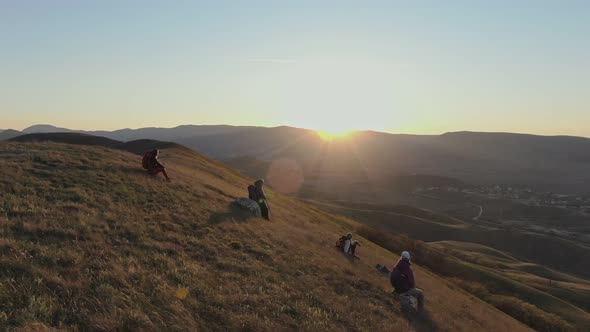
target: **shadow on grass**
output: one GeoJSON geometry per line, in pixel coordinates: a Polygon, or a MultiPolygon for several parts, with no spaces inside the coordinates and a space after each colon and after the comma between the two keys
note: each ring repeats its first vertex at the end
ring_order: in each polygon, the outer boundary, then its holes
{"type": "Polygon", "coordinates": [[[136,176],[143,177],[143,178],[156,180],[165,181],[165,177],[161,174],[149,174],[148,171],[140,167],[121,167],[120,170],[127,176],[136,176]]]}
{"type": "Polygon", "coordinates": [[[337,247],[334,247],[336,253],[342,255],[342,257],[344,257],[349,264],[354,265],[361,261],[361,257],[357,256],[351,256],[347,254],[343,253],[341,249],[337,247]]]}
{"type": "Polygon", "coordinates": [[[45,244],[56,244],[67,243],[78,238],[73,232],[60,229],[55,229],[51,228],[45,229],[39,229],[29,230],[24,228],[22,222],[18,222],[10,226],[13,233],[12,235],[13,239],[28,241],[45,244]]]}
{"type": "Polygon", "coordinates": [[[402,310],[404,316],[407,320],[409,325],[413,327],[416,331],[421,332],[439,331],[440,329],[432,319],[427,309],[425,309],[421,312],[417,312],[416,310],[412,309],[407,310],[402,310]]]}
{"type": "Polygon", "coordinates": [[[244,222],[250,219],[256,217],[252,213],[244,209],[239,206],[234,201],[228,205],[228,207],[225,211],[217,212],[213,214],[209,217],[208,223],[211,225],[219,224],[225,222],[244,222]]]}
{"type": "Polygon", "coordinates": [[[122,172],[130,174],[136,174],[151,175],[147,173],[147,170],[143,169],[140,164],[139,167],[121,167],[122,172]]]}

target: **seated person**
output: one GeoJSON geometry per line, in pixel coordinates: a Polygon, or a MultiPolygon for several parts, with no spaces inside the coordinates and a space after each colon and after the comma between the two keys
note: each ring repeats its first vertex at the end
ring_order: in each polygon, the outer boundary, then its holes
{"type": "Polygon", "coordinates": [[[142,163],[143,168],[147,170],[149,175],[156,175],[161,172],[163,174],[167,181],[170,181],[164,166],[159,163],[158,158],[159,154],[159,150],[155,149],[145,153],[143,158],[142,163]]]}
{"type": "Polygon", "coordinates": [[[356,248],[361,246],[360,245],[359,241],[353,240],[352,237],[352,233],[348,233],[345,238],[342,244],[342,249],[345,254],[355,257],[356,248]]]}
{"type": "Polygon", "coordinates": [[[265,192],[263,188],[264,181],[263,179],[259,179],[253,183],[255,185],[248,185],[249,199],[250,199],[258,203],[260,207],[262,217],[270,221],[270,211],[265,192]]]}
{"type": "Polygon", "coordinates": [[[395,288],[395,292],[399,294],[407,294],[416,298],[418,302],[417,308],[419,311],[423,310],[424,304],[424,295],[422,290],[415,287],[415,283],[412,269],[410,267],[410,254],[408,251],[404,251],[401,256],[390,275],[390,279],[391,285],[395,288]]]}

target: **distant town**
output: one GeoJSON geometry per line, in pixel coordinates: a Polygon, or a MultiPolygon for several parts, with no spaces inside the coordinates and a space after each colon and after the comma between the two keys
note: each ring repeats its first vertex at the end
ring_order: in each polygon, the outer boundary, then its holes
{"type": "Polygon", "coordinates": [[[423,192],[444,191],[462,193],[468,195],[475,195],[493,199],[504,199],[513,201],[530,206],[541,206],[561,208],[586,213],[590,213],[590,194],[582,195],[562,194],[550,192],[538,192],[530,188],[526,188],[501,185],[492,185],[490,186],[481,186],[474,188],[440,187],[416,188],[415,193],[423,192]]]}

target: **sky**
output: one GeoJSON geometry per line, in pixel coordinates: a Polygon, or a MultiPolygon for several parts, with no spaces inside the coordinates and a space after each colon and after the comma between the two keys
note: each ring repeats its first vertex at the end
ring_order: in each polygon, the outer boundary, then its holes
{"type": "Polygon", "coordinates": [[[462,130],[515,132],[554,135],[590,136],[590,1],[331,1],[327,0],[271,1],[128,1],[0,0],[0,128],[19,129],[41,123],[84,130],[175,126],[185,124],[220,124],[273,126],[286,125],[334,132],[366,129],[396,133],[433,134],[462,130]]]}

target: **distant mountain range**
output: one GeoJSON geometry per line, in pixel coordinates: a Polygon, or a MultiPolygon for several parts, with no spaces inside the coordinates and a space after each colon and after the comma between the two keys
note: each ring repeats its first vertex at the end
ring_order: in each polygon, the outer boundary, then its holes
{"type": "Polygon", "coordinates": [[[357,132],[345,139],[329,141],[322,140],[315,131],[289,127],[207,126],[186,125],[173,128],[156,128],[124,129],[112,131],[80,131],[46,125],[37,125],[24,129],[21,133],[14,131],[0,131],[0,139],[8,139],[24,133],[74,132],[101,136],[120,141],[147,139],[176,142],[197,150],[211,157],[225,162],[254,177],[267,177],[273,161],[288,159],[302,174],[305,189],[317,192],[353,192],[359,195],[378,195],[384,191],[395,190],[400,176],[417,175],[440,176],[471,184],[503,184],[529,186],[535,189],[569,193],[590,192],[590,138],[559,136],[544,136],[504,133],[457,132],[440,135],[401,135],[367,131],[357,132]]]}

